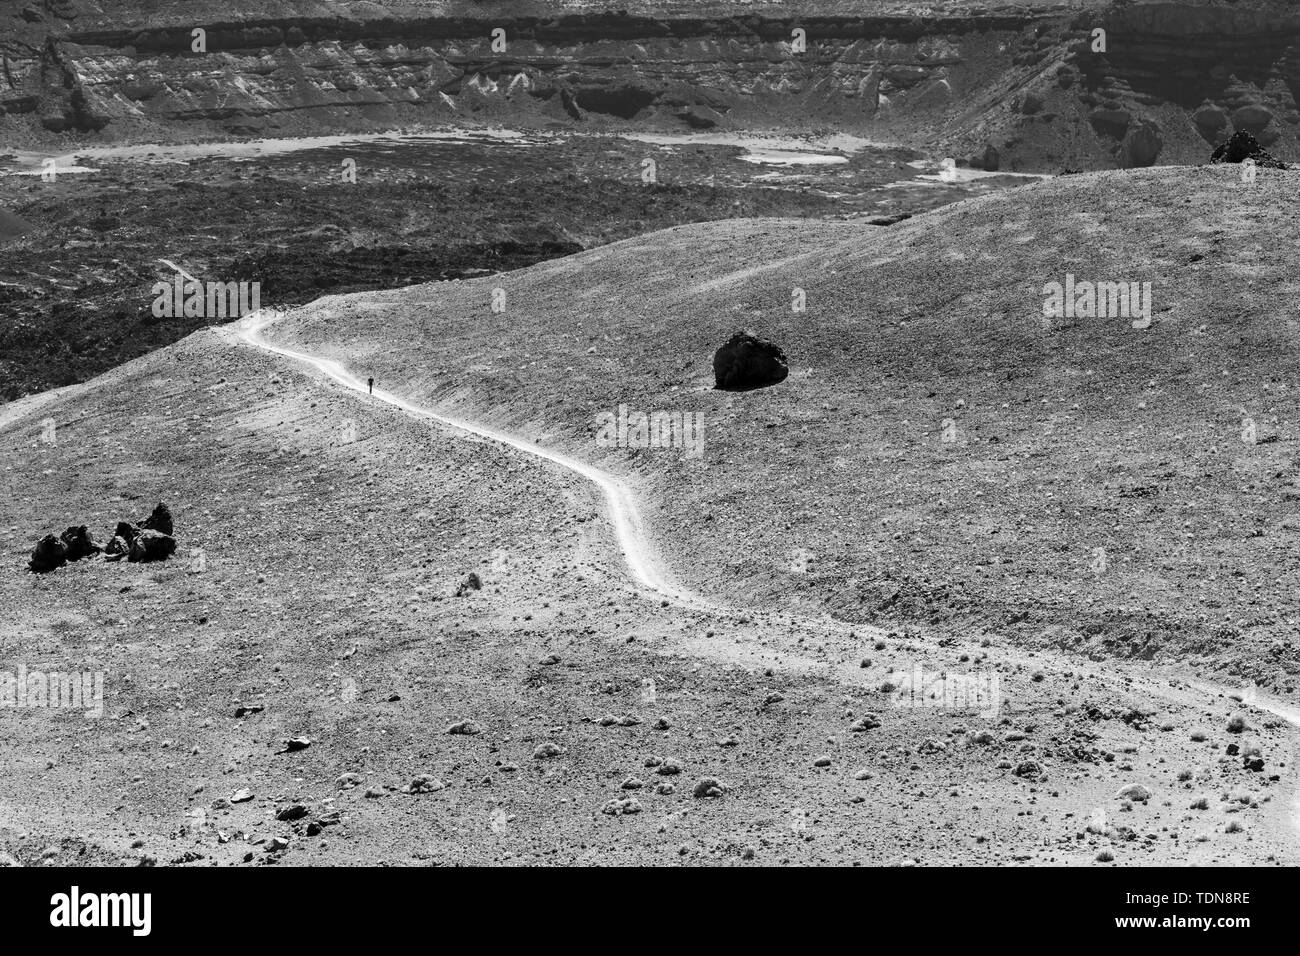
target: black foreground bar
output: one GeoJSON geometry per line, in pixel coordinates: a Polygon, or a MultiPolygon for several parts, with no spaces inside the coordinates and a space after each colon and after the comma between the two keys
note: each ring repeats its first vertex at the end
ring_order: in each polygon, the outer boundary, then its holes
{"type": "Polygon", "coordinates": [[[710,869],[568,871],[509,870],[252,868],[237,874],[215,868],[100,869],[51,867],[0,870],[0,916],[13,943],[36,936],[80,943],[110,939],[120,945],[193,943],[207,938],[261,947],[279,941],[299,944],[324,933],[333,947],[352,938],[371,946],[465,930],[490,944],[515,934],[536,941],[565,926],[589,939],[608,922],[606,941],[662,938],[666,930],[682,944],[703,929],[718,932],[717,944],[732,946],[753,935],[762,943],[776,929],[808,939],[849,931],[867,949],[893,939],[932,950],[939,943],[995,946],[1033,939],[1059,939],[1073,944],[1098,939],[1186,942],[1198,938],[1219,946],[1295,939],[1297,871],[1290,869],[865,869],[734,874],[724,886],[710,869]]]}

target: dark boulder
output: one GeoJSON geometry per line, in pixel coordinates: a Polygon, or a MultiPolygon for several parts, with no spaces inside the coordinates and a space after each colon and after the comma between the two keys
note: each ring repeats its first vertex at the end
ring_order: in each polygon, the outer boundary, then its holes
{"type": "Polygon", "coordinates": [[[173,554],[176,548],[176,540],[170,536],[155,530],[145,529],[139,531],[130,542],[128,560],[135,562],[145,562],[163,560],[173,554]]]}
{"type": "Polygon", "coordinates": [[[121,539],[128,545],[140,531],[139,527],[131,522],[119,521],[114,532],[114,536],[121,539]]]}
{"type": "Polygon", "coordinates": [[[1271,155],[1260,145],[1253,134],[1246,130],[1237,129],[1228,140],[1216,147],[1211,156],[1211,163],[1240,163],[1248,159],[1253,160],[1258,167],[1285,169],[1289,168],[1288,164],[1271,155]]]}
{"type": "Polygon", "coordinates": [[[94,541],[88,530],[87,526],[75,526],[67,528],[59,538],[65,546],[66,559],[72,562],[102,551],[101,546],[94,541]]]}
{"type": "Polygon", "coordinates": [[[169,536],[174,534],[172,515],[167,505],[160,502],[154,509],[148,518],[141,523],[140,528],[155,530],[169,536]]]}
{"type": "Polygon", "coordinates": [[[67,559],[67,545],[58,537],[52,534],[47,534],[37,544],[32,552],[28,568],[35,573],[44,573],[52,570],[65,563],[67,559]]]}
{"type": "Polygon", "coordinates": [[[776,344],[759,338],[748,332],[736,332],[730,340],[716,351],[712,361],[715,378],[715,388],[725,390],[749,390],[778,384],[788,376],[788,367],[784,353],[776,344]]]}

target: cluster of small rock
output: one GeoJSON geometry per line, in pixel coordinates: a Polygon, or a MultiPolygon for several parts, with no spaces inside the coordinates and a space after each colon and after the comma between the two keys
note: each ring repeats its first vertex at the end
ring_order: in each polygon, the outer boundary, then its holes
{"type": "Polygon", "coordinates": [[[61,535],[47,534],[34,546],[28,568],[34,573],[46,573],[68,562],[101,553],[110,561],[117,561],[124,557],[131,561],[145,562],[165,559],[175,552],[176,546],[172,516],[166,504],[160,502],[147,518],[138,523],[119,521],[113,536],[106,546],[99,545],[85,526],[70,526],[61,535]]]}

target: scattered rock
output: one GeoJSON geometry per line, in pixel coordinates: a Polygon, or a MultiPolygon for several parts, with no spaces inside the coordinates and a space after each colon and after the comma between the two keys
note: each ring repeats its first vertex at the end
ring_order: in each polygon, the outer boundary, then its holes
{"type": "Polygon", "coordinates": [[[252,792],[246,788],[241,788],[233,793],[229,800],[233,804],[251,801],[254,798],[252,792]]]}
{"type": "Polygon", "coordinates": [[[1117,799],[1122,799],[1144,803],[1150,800],[1152,795],[1150,789],[1140,784],[1131,784],[1121,789],[1116,795],[1117,799]]]}
{"type": "Polygon", "coordinates": [[[683,769],[681,762],[674,758],[667,758],[660,763],[656,768],[656,774],[667,776],[680,774],[683,769]]]}
{"type": "Polygon", "coordinates": [[[338,789],[350,789],[363,783],[363,778],[360,774],[353,772],[347,772],[338,777],[335,782],[338,789]]]}
{"type": "Polygon", "coordinates": [[[622,783],[621,788],[626,790],[641,789],[645,784],[639,778],[633,777],[629,777],[622,783]]]}
{"type": "Polygon", "coordinates": [[[694,787],[693,796],[696,798],[717,798],[722,796],[724,791],[723,785],[715,778],[711,777],[705,777],[698,781],[694,787]]]}
{"type": "Polygon", "coordinates": [[[406,792],[413,794],[435,792],[444,789],[446,785],[440,780],[430,775],[421,774],[415,777],[410,783],[406,792]]]}
{"type": "Polygon", "coordinates": [[[279,811],[276,815],[276,819],[285,822],[297,820],[307,816],[310,812],[306,806],[299,804],[294,804],[279,811]]]}
{"type": "Polygon", "coordinates": [[[630,796],[621,798],[615,798],[606,802],[600,809],[603,814],[615,816],[640,813],[643,808],[637,798],[630,796]]]}
{"type": "Polygon", "coordinates": [[[476,572],[470,572],[459,585],[455,593],[456,598],[464,596],[471,591],[477,591],[481,589],[481,581],[476,572]]]}
{"type": "Polygon", "coordinates": [[[548,741],[538,745],[534,750],[533,755],[533,759],[546,759],[562,755],[568,752],[566,749],[548,741]]]}
{"type": "Polygon", "coordinates": [[[447,728],[446,733],[456,735],[477,735],[481,733],[482,729],[478,724],[471,720],[464,720],[452,724],[447,728]]]}
{"type": "Polygon", "coordinates": [[[1243,754],[1243,765],[1245,769],[1254,772],[1262,772],[1265,766],[1261,750],[1257,747],[1248,747],[1243,754]]]}
{"type": "Polygon", "coordinates": [[[290,738],[284,741],[284,748],[280,753],[296,752],[307,748],[312,745],[310,739],[302,737],[290,738]]]}

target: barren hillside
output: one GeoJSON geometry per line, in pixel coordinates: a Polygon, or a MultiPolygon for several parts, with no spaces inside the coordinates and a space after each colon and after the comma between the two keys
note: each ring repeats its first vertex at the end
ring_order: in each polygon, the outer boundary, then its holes
{"type": "Polygon", "coordinates": [[[19,611],[0,625],[2,659],[104,672],[104,718],[10,710],[0,785],[4,849],[17,857],[189,863],[670,862],[1293,863],[1294,730],[1285,719],[1295,670],[1292,529],[1294,419],[1291,174],[1264,170],[1249,188],[1230,169],[1175,169],[1073,177],[959,204],[884,230],[843,223],[755,220],[685,226],[496,277],[325,299],[270,326],[272,341],[338,361],[402,400],[493,425],[627,479],[655,548],[707,609],[636,590],[612,536],[608,505],[583,477],[515,448],[439,426],[222,330],[204,330],[88,383],[0,408],[0,526],[8,530],[0,604],[19,611]],[[102,531],[162,499],[177,517],[178,558],[152,566],[87,558],[40,576],[22,571],[31,540],[72,523],[102,531]],[[1070,271],[1080,280],[1152,282],[1151,327],[1112,317],[1045,321],[1043,286],[1070,271]],[[615,407],[703,413],[704,454],[596,447],[592,423],[615,407]],[[780,342],[792,363],[788,380],[759,392],[714,392],[708,370],[713,347],[742,325],[780,342]],[[898,699],[898,680],[916,670],[999,681],[994,713],[898,699]],[[808,311],[791,313],[792,287],[806,291],[808,311]]]}

